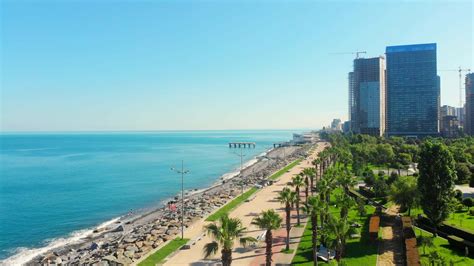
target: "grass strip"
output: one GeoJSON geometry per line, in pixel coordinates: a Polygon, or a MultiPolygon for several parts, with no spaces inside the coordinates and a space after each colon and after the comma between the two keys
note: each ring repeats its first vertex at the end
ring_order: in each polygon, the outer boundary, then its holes
{"type": "MultiPolygon", "coordinates": [[[[206,218],[206,221],[210,221],[212,222],[218,220],[222,215],[227,214],[255,193],[258,189],[254,187],[253,187],[247,191],[228,203],[214,213],[210,215],[210,216],[206,218]]],[[[297,159],[269,177],[270,180],[274,180],[278,178],[286,172],[295,166],[303,160],[301,159],[297,159]]]]}
{"type": "Polygon", "coordinates": [[[138,264],[140,266],[154,266],[162,261],[171,254],[180,248],[184,245],[190,240],[188,239],[175,238],[148,257],[143,261],[138,264]]]}
{"type": "Polygon", "coordinates": [[[289,170],[293,168],[295,166],[302,161],[302,159],[298,159],[294,161],[278,171],[269,177],[270,180],[275,180],[281,176],[289,170]]]}
{"type": "Polygon", "coordinates": [[[231,201],[212,214],[208,217],[207,216],[206,221],[215,221],[225,214],[227,214],[247,199],[258,190],[256,187],[253,187],[247,191],[231,201]]]}

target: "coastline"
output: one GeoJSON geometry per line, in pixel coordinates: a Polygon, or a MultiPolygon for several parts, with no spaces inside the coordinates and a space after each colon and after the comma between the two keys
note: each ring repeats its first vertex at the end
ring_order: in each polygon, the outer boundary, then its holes
{"type": "MultiPolygon", "coordinates": [[[[110,247],[112,243],[122,243],[133,242],[134,238],[127,239],[127,235],[144,235],[148,229],[159,228],[156,233],[160,235],[156,238],[161,240],[153,241],[145,244],[150,244],[150,250],[159,246],[164,243],[179,232],[178,214],[180,209],[179,203],[177,205],[178,211],[174,213],[166,209],[166,202],[171,199],[165,199],[159,203],[157,208],[139,210],[135,213],[125,215],[106,221],[91,229],[86,229],[75,231],[66,237],[53,240],[46,246],[24,250],[4,260],[0,264],[5,265],[16,264],[37,264],[44,261],[68,263],[92,263],[105,256],[100,254],[102,249],[121,251],[118,245],[115,249],[110,247]],[[156,222],[160,222],[160,226],[156,227],[156,222]],[[168,224],[166,227],[163,221],[168,224]]],[[[223,205],[229,200],[239,195],[241,190],[240,183],[242,179],[246,188],[255,184],[257,180],[267,176],[276,167],[291,159],[292,155],[302,148],[290,147],[284,148],[272,148],[245,162],[241,178],[238,171],[233,171],[223,174],[209,187],[201,189],[195,189],[186,191],[185,201],[186,213],[191,211],[189,207],[190,203],[195,207],[195,201],[209,196],[213,197],[214,202],[185,218],[186,228],[197,218],[201,218],[223,205]],[[282,153],[289,156],[281,160],[282,153]],[[282,151],[288,149],[292,151],[282,151]]],[[[147,253],[133,249],[134,255],[132,259],[123,262],[132,263],[147,253]]],[[[181,198],[178,193],[174,200],[181,198]]]]}

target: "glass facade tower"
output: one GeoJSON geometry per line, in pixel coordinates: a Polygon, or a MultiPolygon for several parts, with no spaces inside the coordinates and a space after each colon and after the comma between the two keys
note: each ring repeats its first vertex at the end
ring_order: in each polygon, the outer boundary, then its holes
{"type": "Polygon", "coordinates": [[[422,44],[395,46],[390,46],[386,47],[387,83],[387,91],[386,106],[387,110],[386,123],[387,136],[392,136],[396,135],[401,136],[416,137],[431,136],[438,135],[439,131],[439,113],[440,93],[439,78],[437,75],[437,60],[436,55],[437,47],[435,43],[422,44]]]}
{"type": "Polygon", "coordinates": [[[364,59],[364,58],[354,60],[354,70],[350,74],[350,87],[352,96],[351,125],[352,131],[356,133],[367,134],[379,136],[384,134],[385,124],[385,59],[382,57],[364,59]]]}
{"type": "Polygon", "coordinates": [[[465,133],[469,134],[470,136],[474,135],[474,73],[471,73],[466,75],[465,81],[466,101],[465,110],[466,108],[465,127],[465,133]]]}

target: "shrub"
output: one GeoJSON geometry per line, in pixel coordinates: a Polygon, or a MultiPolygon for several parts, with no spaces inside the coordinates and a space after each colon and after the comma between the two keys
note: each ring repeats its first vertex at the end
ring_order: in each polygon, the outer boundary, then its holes
{"type": "Polygon", "coordinates": [[[461,190],[457,189],[454,191],[454,196],[457,200],[461,202],[462,200],[463,194],[461,190]]]}
{"type": "Polygon", "coordinates": [[[474,210],[469,210],[469,215],[474,216],[474,210]]]}
{"type": "Polygon", "coordinates": [[[463,184],[468,183],[471,179],[471,172],[467,163],[457,163],[456,166],[456,176],[457,174],[456,184],[463,184]]]}
{"type": "Polygon", "coordinates": [[[468,198],[464,198],[462,201],[462,203],[464,206],[468,207],[469,212],[470,210],[470,209],[473,205],[474,207],[474,199],[469,197],[468,198]]]}

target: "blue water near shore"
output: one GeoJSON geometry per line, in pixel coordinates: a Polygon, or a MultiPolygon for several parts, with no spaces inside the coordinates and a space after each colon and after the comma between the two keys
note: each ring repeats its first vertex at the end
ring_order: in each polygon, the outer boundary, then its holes
{"type": "Polygon", "coordinates": [[[125,214],[131,210],[158,207],[161,201],[176,195],[180,188],[180,177],[169,169],[173,166],[180,166],[182,159],[191,173],[186,176],[185,189],[204,188],[211,185],[221,176],[240,167],[240,158],[234,153],[236,149],[229,149],[227,143],[234,141],[249,141],[256,142],[256,149],[245,149],[245,160],[249,160],[269,149],[274,142],[290,140],[293,131],[188,131],[184,132],[133,132],[101,133],[49,133],[27,134],[0,134],[0,260],[16,254],[46,245],[59,238],[69,236],[82,229],[92,228],[104,222],[125,214]]]}

